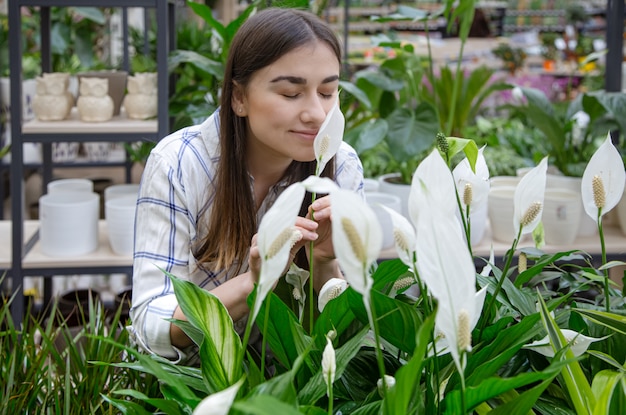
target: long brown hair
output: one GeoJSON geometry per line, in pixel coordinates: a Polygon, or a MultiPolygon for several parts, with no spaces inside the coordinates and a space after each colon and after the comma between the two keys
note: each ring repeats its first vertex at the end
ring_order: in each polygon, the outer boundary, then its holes
{"type": "MultiPolygon", "coordinates": [[[[336,35],[329,26],[313,14],[301,10],[285,8],[267,8],[249,18],[238,30],[231,44],[225,70],[219,113],[220,129],[220,162],[215,181],[216,193],[210,214],[208,232],[197,255],[200,264],[212,262],[217,269],[223,269],[238,261],[238,273],[246,264],[240,263],[249,250],[251,239],[257,228],[255,205],[246,163],[246,118],[235,116],[231,104],[235,82],[245,89],[254,73],[271,64],[286,54],[304,45],[317,41],[322,41],[329,45],[341,63],[341,46],[336,35]]],[[[304,179],[315,172],[316,162],[298,162],[294,161],[287,170],[286,177],[290,183],[304,179]]],[[[334,178],[334,161],[330,161],[321,175],[334,178]]],[[[300,214],[305,214],[312,197],[306,194],[300,214]]]]}

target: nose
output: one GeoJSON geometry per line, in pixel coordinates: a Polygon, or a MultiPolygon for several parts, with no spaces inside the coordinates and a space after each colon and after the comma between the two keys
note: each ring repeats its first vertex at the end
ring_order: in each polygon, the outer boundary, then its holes
{"type": "Polygon", "coordinates": [[[304,103],[301,113],[301,118],[304,123],[308,123],[320,125],[324,120],[328,111],[327,111],[324,100],[316,94],[312,98],[307,100],[304,103]]]}

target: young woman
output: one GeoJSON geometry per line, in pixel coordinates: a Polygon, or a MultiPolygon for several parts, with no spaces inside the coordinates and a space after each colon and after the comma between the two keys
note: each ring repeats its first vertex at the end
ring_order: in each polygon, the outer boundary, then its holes
{"type": "MultiPolygon", "coordinates": [[[[304,179],[315,172],[313,140],[326,116],[338,99],[338,87],[341,64],[341,47],[333,31],[315,15],[294,9],[266,9],[254,15],[241,26],[232,43],[225,71],[220,108],[202,124],[182,129],[161,140],[152,152],[144,170],[136,213],[132,319],[134,338],[141,348],[176,361],[186,360],[194,349],[191,341],[177,325],[169,323],[168,319],[186,319],[178,306],[170,281],[161,269],[194,283],[216,295],[228,310],[239,330],[243,331],[249,310],[245,302],[259,276],[260,260],[255,240],[255,233],[262,217],[283,190],[291,183],[304,179]]],[[[329,197],[321,197],[309,206],[311,197],[306,197],[297,224],[304,237],[292,250],[292,255],[315,240],[313,285],[318,290],[330,278],[341,276],[332,248],[329,197]]],[[[355,151],[343,142],[340,150],[326,167],[323,175],[334,179],[339,186],[362,193],[363,183],[362,167],[355,151]]]]}

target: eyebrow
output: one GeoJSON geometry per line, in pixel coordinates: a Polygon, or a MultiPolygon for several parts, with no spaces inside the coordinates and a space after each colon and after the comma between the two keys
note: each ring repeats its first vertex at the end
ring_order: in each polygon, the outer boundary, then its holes
{"type": "MultiPolygon", "coordinates": [[[[274,83],[282,81],[286,81],[295,84],[306,85],[306,79],[301,77],[291,76],[279,76],[271,80],[271,83],[274,83]]],[[[335,81],[339,79],[339,75],[333,75],[323,79],[322,84],[330,83],[335,81]]]]}

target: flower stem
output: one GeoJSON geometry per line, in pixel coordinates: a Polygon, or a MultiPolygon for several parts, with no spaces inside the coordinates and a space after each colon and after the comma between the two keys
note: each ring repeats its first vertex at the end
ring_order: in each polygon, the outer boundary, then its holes
{"type": "MultiPolygon", "coordinates": [[[[500,279],[498,281],[495,289],[490,300],[486,309],[487,315],[489,317],[495,304],[498,295],[502,287],[505,278],[507,278],[508,270],[510,268],[512,261],[514,255],[519,241],[521,237],[522,225],[520,224],[517,235],[513,242],[511,247],[507,253],[505,264],[502,270],[500,279]]],[[[481,323],[479,334],[479,340],[482,339],[483,330],[484,330],[486,323],[490,318],[485,318],[481,323]]]]}
{"type": "Polygon", "coordinates": [[[333,399],[334,401],[333,392],[333,385],[331,384],[329,384],[328,389],[328,415],[332,415],[333,413],[333,399]]]}
{"type": "MultiPolygon", "coordinates": [[[[605,241],[603,232],[602,219],[602,208],[598,208],[598,214],[597,221],[600,240],[601,245],[602,265],[606,265],[607,261],[605,241]]],[[[608,269],[603,269],[604,277],[605,304],[606,311],[610,313],[610,292],[608,269]]]]}
{"type": "MultiPolygon", "coordinates": [[[[466,392],[465,377],[464,370],[460,370],[459,371],[459,375],[461,383],[461,406],[462,414],[466,414],[467,413],[466,406],[466,392]]],[[[462,354],[461,359],[465,360],[465,356],[464,353],[466,352],[462,352],[462,354]]],[[[463,363],[462,365],[463,369],[464,369],[465,365],[463,363]]]]}
{"type": "MultiPolygon", "coordinates": [[[[314,283],[313,285],[314,277],[314,257],[313,253],[314,247],[314,241],[310,241],[309,246],[310,247],[309,252],[310,256],[309,263],[309,271],[310,275],[309,280],[309,291],[308,295],[309,299],[309,332],[312,332],[314,324],[314,283]]],[[[316,197],[316,192],[312,192],[311,205],[315,201],[316,197]]],[[[311,208],[311,219],[315,221],[314,212],[311,208]]]]}
{"type": "Polygon", "coordinates": [[[264,319],[264,327],[262,340],[261,351],[261,367],[260,372],[262,376],[265,376],[266,345],[267,333],[269,323],[270,309],[271,300],[267,301],[264,319]]]}
{"type": "Polygon", "coordinates": [[[376,345],[376,349],[377,361],[380,374],[383,384],[383,390],[387,391],[387,387],[385,379],[385,369],[383,357],[382,352],[380,345],[378,325],[375,314],[374,310],[371,303],[371,293],[368,293],[368,298],[364,297],[364,301],[368,316],[370,320],[370,324],[374,332],[374,336],[376,345]]]}

